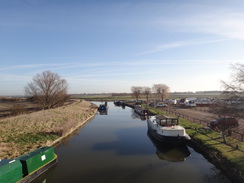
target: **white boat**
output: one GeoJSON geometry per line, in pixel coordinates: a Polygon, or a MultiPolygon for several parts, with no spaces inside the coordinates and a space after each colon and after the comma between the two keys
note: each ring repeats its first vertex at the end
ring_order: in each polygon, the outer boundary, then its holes
{"type": "Polygon", "coordinates": [[[147,120],[148,128],[149,133],[155,138],[160,141],[166,143],[178,143],[185,142],[191,139],[189,135],[185,132],[185,128],[179,125],[178,118],[169,117],[164,115],[159,115],[161,116],[148,116],[147,120]]]}

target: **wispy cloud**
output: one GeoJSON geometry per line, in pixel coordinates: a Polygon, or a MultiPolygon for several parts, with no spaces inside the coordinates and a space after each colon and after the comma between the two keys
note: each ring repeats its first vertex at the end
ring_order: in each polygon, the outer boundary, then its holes
{"type": "Polygon", "coordinates": [[[70,62],[69,59],[65,59],[68,61],[63,60],[63,63],[56,63],[38,64],[25,64],[15,65],[4,67],[0,67],[0,71],[18,70],[27,69],[34,69],[49,70],[53,69],[57,70],[70,68],[85,67],[96,67],[104,65],[103,63],[97,62],[84,62],[84,60],[83,60],[80,62],[70,62]]]}
{"type": "Polygon", "coordinates": [[[8,70],[22,69],[26,69],[37,68],[50,67],[63,66],[69,64],[67,63],[52,63],[50,64],[28,64],[16,65],[5,67],[0,67],[0,69],[1,71],[8,70]]]}
{"type": "Polygon", "coordinates": [[[163,51],[169,49],[180,47],[181,47],[188,44],[181,42],[174,42],[176,43],[171,43],[159,45],[154,48],[150,50],[145,51],[139,54],[139,55],[143,55],[150,54],[163,51]]]}
{"type": "Polygon", "coordinates": [[[159,52],[170,49],[182,47],[194,45],[198,45],[211,43],[216,42],[224,41],[226,39],[219,39],[217,40],[198,41],[190,41],[174,42],[168,43],[159,45],[154,48],[153,48],[150,50],[145,51],[139,54],[140,55],[152,54],[153,53],[159,52]]]}

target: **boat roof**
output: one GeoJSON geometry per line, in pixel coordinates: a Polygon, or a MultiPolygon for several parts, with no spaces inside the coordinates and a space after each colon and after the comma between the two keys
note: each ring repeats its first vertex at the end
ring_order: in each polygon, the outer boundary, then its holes
{"type": "Polygon", "coordinates": [[[155,117],[160,120],[165,119],[179,119],[177,118],[164,115],[160,115],[155,117]]]}
{"type": "Polygon", "coordinates": [[[0,167],[15,161],[14,159],[1,159],[0,162],[0,167]]]}
{"type": "Polygon", "coordinates": [[[46,146],[42,147],[41,147],[30,152],[20,156],[15,159],[24,160],[26,160],[30,158],[31,157],[41,154],[45,152],[53,151],[53,147],[49,147],[46,146]]]}

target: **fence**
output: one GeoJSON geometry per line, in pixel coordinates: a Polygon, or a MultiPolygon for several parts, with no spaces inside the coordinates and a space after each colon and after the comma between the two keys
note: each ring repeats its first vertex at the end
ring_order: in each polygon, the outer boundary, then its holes
{"type": "MultiPolygon", "coordinates": [[[[171,110],[165,110],[166,113],[174,115],[187,120],[194,123],[197,123],[205,127],[209,127],[210,126],[209,121],[207,121],[191,117],[187,115],[182,114],[171,110]]],[[[228,136],[230,136],[242,142],[244,142],[244,134],[233,130],[228,130],[228,136]]]]}

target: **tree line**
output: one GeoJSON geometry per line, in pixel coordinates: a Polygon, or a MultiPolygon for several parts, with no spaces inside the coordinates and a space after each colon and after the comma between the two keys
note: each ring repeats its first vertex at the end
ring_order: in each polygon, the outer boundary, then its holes
{"type": "Polygon", "coordinates": [[[132,86],[131,89],[132,94],[136,99],[137,100],[139,99],[141,95],[143,95],[145,96],[147,101],[149,100],[149,96],[152,94],[155,94],[159,96],[162,101],[167,98],[168,98],[169,94],[169,90],[170,88],[165,84],[155,84],[150,88],[151,87],[142,86],[144,87],[140,86],[132,86]]]}

